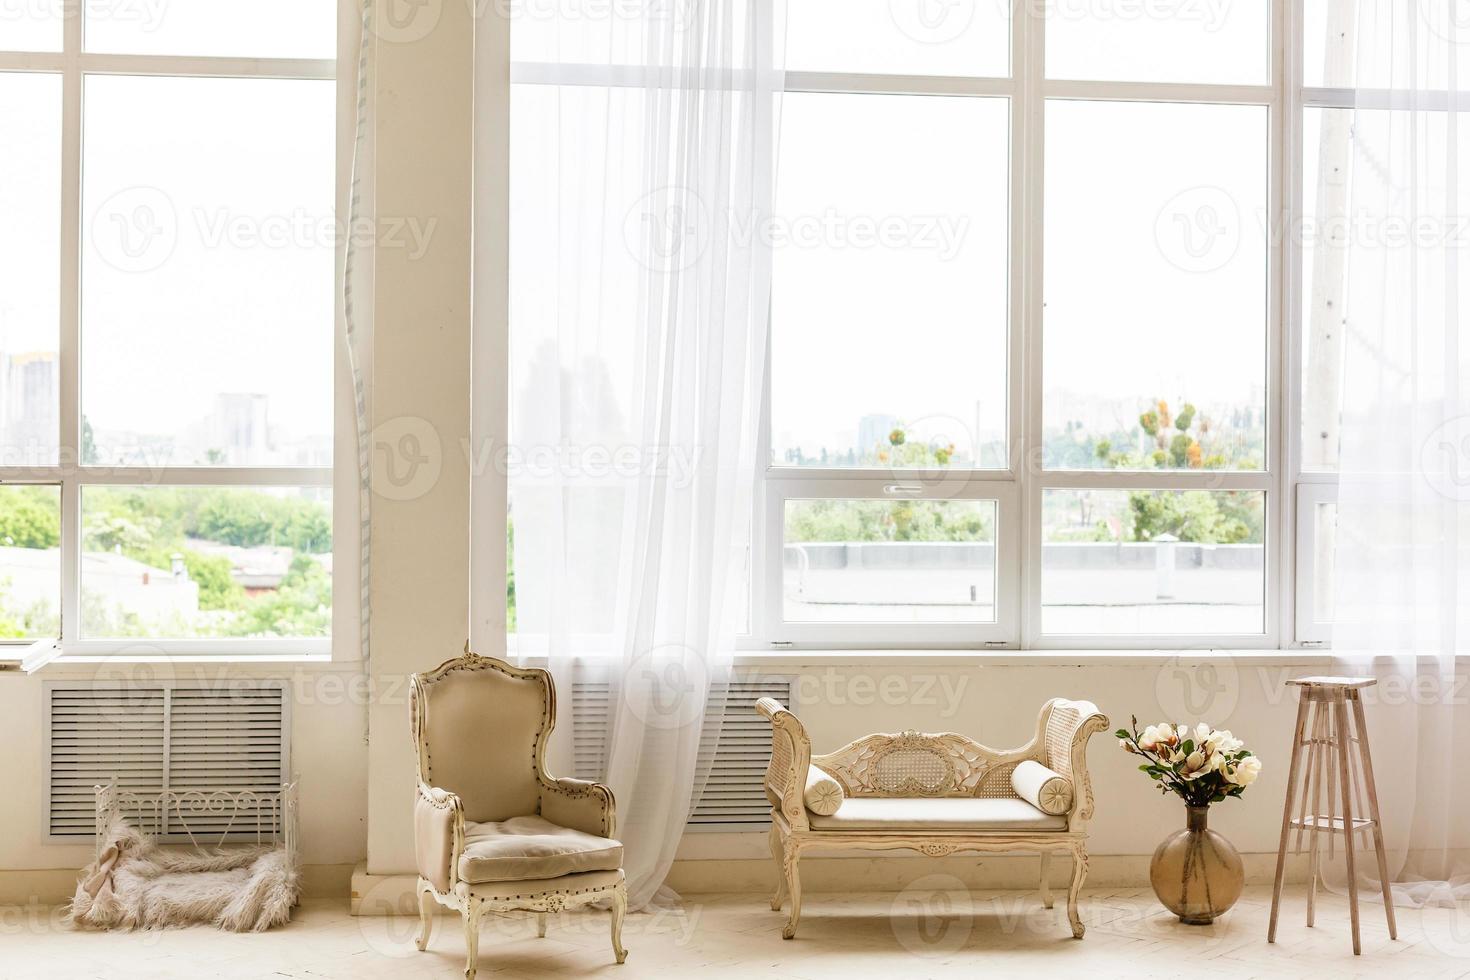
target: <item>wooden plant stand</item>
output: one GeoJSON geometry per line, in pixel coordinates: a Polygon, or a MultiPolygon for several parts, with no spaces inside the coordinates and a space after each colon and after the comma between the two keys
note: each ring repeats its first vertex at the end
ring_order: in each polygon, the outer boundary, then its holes
{"type": "Polygon", "coordinates": [[[1307,926],[1313,927],[1322,835],[1327,838],[1328,859],[1333,857],[1336,835],[1341,835],[1345,857],[1354,955],[1361,955],[1357,868],[1358,833],[1371,830],[1390,939],[1397,937],[1376,787],[1360,692],[1377,683],[1374,678],[1308,677],[1286,682],[1300,691],[1268,929],[1268,943],[1275,940],[1289,838],[1296,830],[1295,853],[1301,853],[1304,835],[1309,838],[1310,881],[1307,899],[1307,926]],[[1325,782],[1326,813],[1321,810],[1325,782]]]}

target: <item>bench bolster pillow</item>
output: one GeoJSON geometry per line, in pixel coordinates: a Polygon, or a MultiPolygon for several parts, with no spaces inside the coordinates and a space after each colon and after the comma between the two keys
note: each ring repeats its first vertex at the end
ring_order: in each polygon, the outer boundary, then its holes
{"type": "Polygon", "coordinates": [[[1026,760],[1016,767],[1012,775],[1012,787],[1018,795],[1044,813],[1051,815],[1059,815],[1069,812],[1073,802],[1073,788],[1069,780],[1047,767],[1033,760],[1026,760]]]}
{"type": "Polygon", "coordinates": [[[834,815],[844,800],[845,794],[842,785],[833,777],[813,764],[809,768],[804,793],[804,801],[807,808],[814,813],[823,816],[834,815]]]}

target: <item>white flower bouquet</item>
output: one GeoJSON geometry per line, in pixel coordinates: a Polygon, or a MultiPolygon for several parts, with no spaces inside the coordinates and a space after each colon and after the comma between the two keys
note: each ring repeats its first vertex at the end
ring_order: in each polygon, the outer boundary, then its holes
{"type": "Polygon", "coordinates": [[[1202,721],[1192,730],[1186,725],[1155,724],[1138,731],[1137,718],[1131,720],[1132,730],[1118,729],[1116,733],[1124,750],[1143,757],[1146,761],[1138,768],[1159,784],[1160,791],[1177,793],[1190,807],[1201,807],[1239,796],[1258,776],[1262,763],[1229,730],[1214,730],[1202,721]]]}

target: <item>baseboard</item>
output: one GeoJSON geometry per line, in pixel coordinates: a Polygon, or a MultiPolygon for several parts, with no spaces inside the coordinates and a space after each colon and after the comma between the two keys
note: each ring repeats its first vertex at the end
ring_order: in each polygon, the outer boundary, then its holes
{"type": "MultiPolygon", "coordinates": [[[[1035,855],[985,855],[937,857],[884,855],[868,857],[803,857],[800,865],[804,893],[863,892],[900,892],[922,876],[951,875],[962,888],[977,890],[1030,890],[1037,887],[1038,859],[1035,855]]],[[[740,892],[761,893],[774,888],[775,864],[770,859],[676,860],[666,883],[682,895],[740,892]]],[[[369,874],[364,863],[351,874],[351,912],[355,915],[418,915],[415,874],[369,874]]],[[[1148,885],[1149,855],[1091,855],[1087,887],[1139,887],[1148,885]]],[[[1274,878],[1275,853],[1243,853],[1246,884],[1271,884],[1274,878]]],[[[1287,882],[1304,882],[1307,877],[1306,855],[1288,855],[1287,882]]],[[[1070,874],[1069,860],[1060,856],[1053,859],[1052,883],[1055,890],[1064,890],[1070,874]]]]}
{"type": "MultiPolygon", "coordinates": [[[[74,895],[79,874],[78,869],[41,869],[37,870],[0,870],[0,906],[55,906],[69,902],[74,895]]],[[[305,865],[302,869],[302,895],[308,898],[343,898],[351,887],[354,869],[352,865],[305,865]]]]}
{"type": "MultiPolygon", "coordinates": [[[[956,879],[961,887],[971,890],[1023,890],[1037,888],[1039,859],[1036,855],[955,855],[935,858],[908,854],[834,857],[802,856],[800,866],[803,892],[898,892],[924,876],[943,875],[956,879]]],[[[703,860],[675,861],[667,883],[677,892],[690,894],[720,892],[760,892],[774,888],[777,868],[771,859],[757,860],[703,860]]],[[[1148,885],[1150,855],[1095,855],[1090,855],[1086,887],[1139,887],[1148,885]]],[[[1274,878],[1276,854],[1242,854],[1247,884],[1270,884],[1274,878]]],[[[1052,861],[1051,882],[1054,889],[1063,890],[1070,878],[1070,860],[1058,854],[1052,861]]],[[[1306,862],[1290,855],[1287,868],[1288,881],[1306,880],[1306,862]]]]}

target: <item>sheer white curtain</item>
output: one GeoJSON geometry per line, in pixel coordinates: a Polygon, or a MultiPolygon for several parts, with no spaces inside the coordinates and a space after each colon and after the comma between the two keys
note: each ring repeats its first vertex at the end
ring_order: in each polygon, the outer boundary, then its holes
{"type": "Polygon", "coordinates": [[[562,773],[604,778],[614,790],[633,908],[650,902],[666,876],[709,762],[736,635],[746,618],[746,570],[765,359],[771,262],[765,229],[771,211],[783,17],[779,4],[738,0],[631,0],[627,3],[526,4],[513,14],[511,228],[511,443],[506,460],[511,501],[516,628],[509,648],[524,661],[546,656],[561,695],[554,759],[562,773]],[[605,725],[589,721],[605,690],[611,702],[605,725]]]}
{"type": "Polygon", "coordinates": [[[1470,291],[1470,117],[1470,6],[1446,0],[1331,0],[1351,5],[1352,55],[1343,62],[1358,96],[1352,115],[1347,202],[1342,419],[1333,643],[1343,671],[1376,675],[1381,683],[1368,694],[1367,713],[1397,904],[1439,904],[1470,897],[1470,780],[1466,779],[1465,747],[1470,746],[1470,710],[1455,656],[1470,652],[1470,291]]]}

